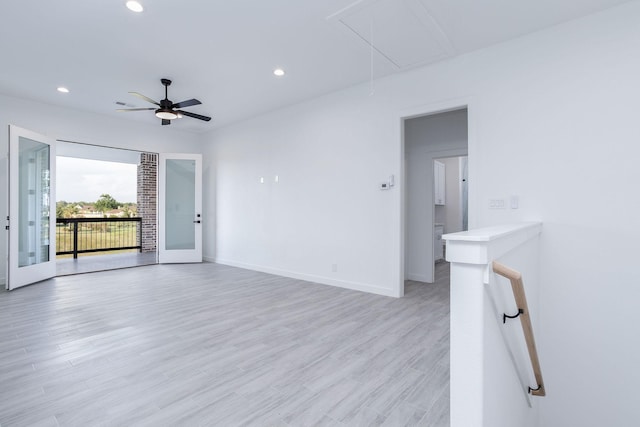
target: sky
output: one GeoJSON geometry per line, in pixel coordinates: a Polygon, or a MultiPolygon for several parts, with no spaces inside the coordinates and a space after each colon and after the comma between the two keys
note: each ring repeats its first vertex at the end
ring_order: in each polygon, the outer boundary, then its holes
{"type": "Polygon", "coordinates": [[[77,202],[81,201],[94,202],[98,200],[101,194],[109,194],[119,202],[136,202],[137,196],[137,165],[57,156],[56,168],[56,201],[77,202]]]}

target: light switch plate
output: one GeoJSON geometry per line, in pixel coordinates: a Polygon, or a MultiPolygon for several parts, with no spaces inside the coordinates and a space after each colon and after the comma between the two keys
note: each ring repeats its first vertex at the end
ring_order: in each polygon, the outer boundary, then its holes
{"type": "Polygon", "coordinates": [[[510,196],[510,205],[511,209],[518,209],[519,207],[519,196],[515,195],[511,195],[513,196],[510,196]]]}

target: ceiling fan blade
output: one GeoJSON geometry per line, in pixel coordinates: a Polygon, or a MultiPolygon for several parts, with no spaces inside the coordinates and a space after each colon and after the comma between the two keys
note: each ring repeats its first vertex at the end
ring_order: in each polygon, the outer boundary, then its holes
{"type": "Polygon", "coordinates": [[[131,94],[147,101],[153,104],[160,106],[161,105],[157,102],[146,96],[136,92],[128,92],[131,94]]]}
{"type": "Polygon", "coordinates": [[[175,111],[183,115],[205,121],[210,121],[211,119],[211,117],[209,117],[197,114],[184,111],[180,110],[175,111]]]}
{"type": "Polygon", "coordinates": [[[140,111],[155,110],[155,108],[135,108],[131,109],[118,109],[115,111],[119,112],[123,112],[140,111]]]}
{"type": "Polygon", "coordinates": [[[199,100],[195,99],[192,99],[188,100],[173,104],[173,107],[176,108],[182,108],[191,106],[196,105],[200,105],[201,103],[199,100]]]}
{"type": "Polygon", "coordinates": [[[166,119],[162,119],[162,125],[170,125],[171,123],[171,121],[166,119]]]}

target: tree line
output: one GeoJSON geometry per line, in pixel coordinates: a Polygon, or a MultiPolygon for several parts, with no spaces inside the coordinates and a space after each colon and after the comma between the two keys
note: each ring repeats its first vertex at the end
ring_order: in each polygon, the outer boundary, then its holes
{"type": "Polygon", "coordinates": [[[102,194],[96,202],[88,202],[82,201],[76,202],[58,201],[56,204],[56,218],[72,218],[81,216],[86,213],[86,210],[97,212],[102,212],[106,217],[105,212],[112,210],[118,209],[122,211],[124,217],[133,217],[137,216],[137,204],[135,203],[118,202],[115,198],[108,194],[102,194]]]}

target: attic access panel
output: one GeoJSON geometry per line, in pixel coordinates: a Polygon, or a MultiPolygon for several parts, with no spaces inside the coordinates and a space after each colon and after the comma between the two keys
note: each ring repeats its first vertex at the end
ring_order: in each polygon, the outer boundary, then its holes
{"type": "Polygon", "coordinates": [[[447,37],[419,0],[361,0],[329,17],[328,20],[339,23],[352,34],[358,37],[399,70],[406,69],[421,65],[438,61],[453,54],[453,48],[447,37]]]}

